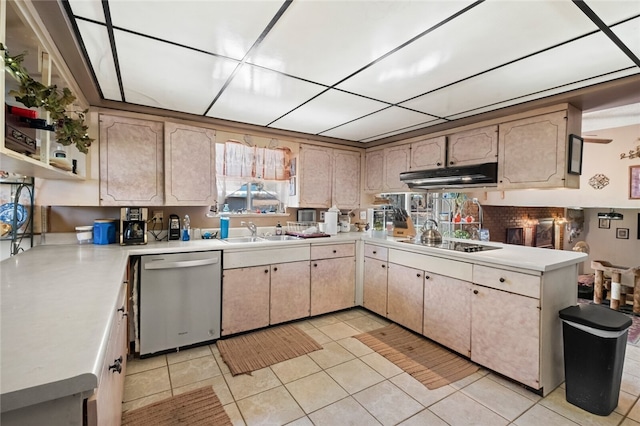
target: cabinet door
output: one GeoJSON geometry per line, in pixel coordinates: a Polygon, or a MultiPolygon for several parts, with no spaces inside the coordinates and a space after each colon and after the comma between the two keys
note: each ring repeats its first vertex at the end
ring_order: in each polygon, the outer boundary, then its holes
{"type": "Polygon", "coordinates": [[[535,389],[540,389],[539,367],[540,363],[539,349],[540,345],[540,321],[539,300],[532,298],[479,286],[473,285],[471,299],[471,360],[535,389]]]}
{"type": "Polygon", "coordinates": [[[363,303],[364,307],[384,317],[387,317],[387,262],[376,259],[365,257],[364,262],[363,303]]]}
{"type": "Polygon", "coordinates": [[[395,264],[389,263],[388,270],[387,318],[404,326],[412,330],[422,334],[423,330],[423,271],[395,264]]]}
{"type": "Polygon", "coordinates": [[[194,206],[215,204],[217,199],[215,161],[215,130],[172,123],[165,123],[165,205],[185,205],[194,206]]]}
{"type": "Polygon", "coordinates": [[[360,203],[360,170],[361,156],[359,152],[335,149],[334,151],[333,184],[333,204],[339,208],[346,209],[358,208],[360,203]]]}
{"type": "Polygon", "coordinates": [[[275,324],[310,316],[310,261],[303,261],[271,265],[270,323],[275,324]]]}
{"type": "Polygon", "coordinates": [[[471,355],[470,347],[471,343],[471,283],[453,278],[428,272],[425,272],[424,291],[424,335],[437,342],[467,357],[471,355]]]}
{"type": "Polygon", "coordinates": [[[332,197],[332,178],[333,150],[329,148],[321,147],[310,145],[301,145],[300,150],[299,184],[300,190],[300,194],[299,198],[301,207],[308,207],[327,208],[331,207],[332,197]]]}
{"type": "Polygon", "coordinates": [[[375,151],[366,152],[365,157],[365,192],[370,193],[378,193],[382,191],[383,187],[383,178],[384,156],[384,150],[380,149],[375,151]]]}
{"type": "Polygon", "coordinates": [[[353,307],[355,303],[355,257],[345,257],[343,258],[316,260],[311,262],[311,315],[313,316],[348,308],[353,307]]]}
{"type": "Polygon", "coordinates": [[[419,170],[443,168],[445,167],[446,144],[446,136],[442,136],[437,138],[433,138],[417,142],[411,143],[411,157],[410,170],[419,170]]]}
{"type": "Polygon", "coordinates": [[[400,181],[399,174],[409,170],[410,158],[410,144],[384,149],[384,171],[383,190],[388,191],[408,191],[408,186],[400,181]]]}
{"type": "Polygon", "coordinates": [[[461,166],[497,162],[498,152],[498,130],[497,126],[490,126],[453,134],[448,137],[448,151],[447,162],[448,166],[461,166]]]}
{"type": "Polygon", "coordinates": [[[104,206],[117,206],[140,205],[147,206],[162,205],[164,201],[163,193],[164,189],[163,148],[163,123],[151,121],[100,115],[100,204],[104,206]]]}
{"type": "Polygon", "coordinates": [[[270,266],[257,266],[246,268],[223,270],[222,297],[222,328],[221,335],[227,335],[268,326],[269,320],[270,266]]]}
{"type": "Polygon", "coordinates": [[[561,111],[501,124],[499,128],[499,166],[498,171],[499,189],[539,188],[564,187],[566,164],[566,111],[561,111]]]}

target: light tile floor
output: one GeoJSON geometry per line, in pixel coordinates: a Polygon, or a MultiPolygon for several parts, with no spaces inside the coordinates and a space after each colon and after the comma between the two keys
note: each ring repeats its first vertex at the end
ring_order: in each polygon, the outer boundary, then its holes
{"type": "Polygon", "coordinates": [[[613,413],[606,417],[591,414],[566,402],[564,384],[543,398],[485,369],[450,385],[434,390],[429,390],[393,364],[351,336],[387,325],[385,320],[360,308],[348,310],[294,323],[323,345],[324,349],[256,371],[249,375],[232,376],[222,360],[215,344],[141,360],[136,358],[128,361],[123,410],[129,410],[203,386],[212,386],[234,425],[408,425],[452,425],[457,426],[480,425],[510,425],[527,426],[550,425],[607,425],[640,426],[640,346],[627,345],[619,404],[613,413]]]}

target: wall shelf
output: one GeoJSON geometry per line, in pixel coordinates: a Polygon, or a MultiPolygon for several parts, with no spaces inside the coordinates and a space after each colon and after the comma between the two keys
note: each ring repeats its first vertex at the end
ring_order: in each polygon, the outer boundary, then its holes
{"type": "Polygon", "coordinates": [[[26,176],[44,179],[57,180],[71,180],[82,181],[84,178],[70,172],[62,170],[6,148],[0,148],[0,170],[26,176]]]}

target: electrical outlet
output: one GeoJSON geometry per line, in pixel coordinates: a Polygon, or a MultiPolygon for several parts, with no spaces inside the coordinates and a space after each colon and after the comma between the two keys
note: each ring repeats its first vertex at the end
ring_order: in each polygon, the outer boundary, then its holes
{"type": "Polygon", "coordinates": [[[163,211],[153,211],[152,221],[157,222],[162,222],[163,220],[163,211]]]}
{"type": "Polygon", "coordinates": [[[366,220],[366,218],[367,212],[365,211],[360,211],[360,220],[366,220]]]}
{"type": "Polygon", "coordinates": [[[320,214],[320,220],[323,221],[325,220],[325,211],[321,211],[320,214]]]}

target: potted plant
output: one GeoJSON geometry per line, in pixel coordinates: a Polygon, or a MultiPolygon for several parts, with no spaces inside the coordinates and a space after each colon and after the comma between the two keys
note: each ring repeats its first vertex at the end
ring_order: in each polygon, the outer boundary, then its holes
{"type": "Polygon", "coordinates": [[[50,117],[55,129],[56,142],[65,146],[75,144],[79,151],[86,154],[93,140],[87,135],[88,127],[85,123],[86,110],[79,112],[68,112],[67,107],[77,99],[67,87],[60,89],[55,85],[47,86],[34,80],[22,64],[26,53],[14,56],[10,56],[4,45],[0,42],[0,50],[4,51],[5,70],[15,79],[19,82],[19,89],[8,93],[25,106],[29,108],[42,108],[50,113],[50,117]]]}

